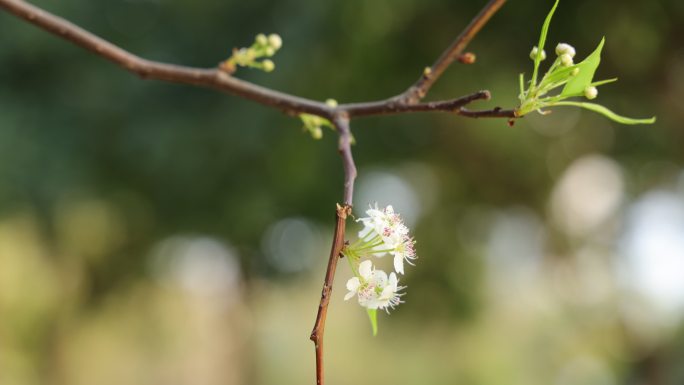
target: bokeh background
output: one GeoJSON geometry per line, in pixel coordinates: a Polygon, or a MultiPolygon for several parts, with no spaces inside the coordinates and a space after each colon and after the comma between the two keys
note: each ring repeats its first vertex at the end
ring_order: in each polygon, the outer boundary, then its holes
{"type": "MultiPolygon", "coordinates": [[[[335,203],[341,199],[342,169],[331,131],[319,142],[302,132],[301,122],[250,102],[209,90],[142,80],[105,61],[0,11],[0,385],[124,385],[305,384],[314,382],[313,346],[307,339],[313,323],[332,233],[335,203]]],[[[415,232],[420,259],[401,281],[408,286],[405,303],[389,316],[380,315],[380,334],[373,339],[364,309],[342,299],[349,268],[341,263],[329,314],[326,341],[328,384],[664,385],[684,383],[684,20],[684,2],[677,0],[564,0],[550,30],[550,45],[562,41],[574,44],[582,58],[607,36],[599,78],[620,77],[620,82],[600,88],[599,102],[631,117],[659,116],[654,126],[619,126],[593,113],[559,108],[547,117],[529,116],[509,128],[504,120],[471,120],[442,113],[360,119],[353,122],[359,176],[355,200],[357,216],[370,203],[393,204],[415,232]]],[[[241,69],[238,76],[269,87],[320,100],[332,97],[342,102],[379,99],[404,91],[462,29],[486,1],[410,0],[279,1],[38,0],[34,2],[146,58],[209,68],[228,56],[232,47],[250,45],[256,33],[279,33],[285,41],[272,74],[241,69]]],[[[516,106],[518,73],[532,71],[528,54],[552,1],[510,0],[469,47],[479,57],[475,66],[454,65],[433,90],[430,99],[448,98],[488,88],[495,98],[472,107],[516,106]]]]}

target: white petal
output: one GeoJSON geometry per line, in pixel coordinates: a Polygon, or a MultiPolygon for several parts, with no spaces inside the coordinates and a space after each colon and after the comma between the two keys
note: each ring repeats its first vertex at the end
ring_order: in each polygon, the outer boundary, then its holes
{"type": "Polygon", "coordinates": [[[386,273],[382,270],[377,270],[377,269],[373,272],[372,283],[376,286],[382,288],[386,286],[388,278],[386,273]]]}
{"type": "Polygon", "coordinates": [[[359,273],[363,279],[367,281],[370,280],[372,273],[372,263],[370,260],[366,260],[362,262],[361,262],[359,266],[359,273]]]}
{"type": "Polygon", "coordinates": [[[398,285],[398,279],[395,273],[390,273],[389,280],[389,286],[387,287],[392,287],[395,292],[397,291],[398,285]]]}
{"type": "Polygon", "coordinates": [[[380,296],[380,299],[383,300],[387,300],[391,299],[394,295],[395,290],[394,289],[391,285],[387,285],[383,290],[380,296]]]}
{"type": "Polygon", "coordinates": [[[403,254],[399,253],[396,253],[394,257],[394,267],[396,272],[403,275],[404,273],[404,267],[403,263],[404,261],[403,254]]]}
{"type": "Polygon", "coordinates": [[[356,293],[356,291],[351,291],[349,292],[345,295],[344,300],[346,301],[353,297],[356,293]]]}
{"type": "Polygon", "coordinates": [[[351,292],[356,292],[360,285],[360,281],[358,277],[353,277],[349,279],[346,284],[346,288],[351,292]]]}

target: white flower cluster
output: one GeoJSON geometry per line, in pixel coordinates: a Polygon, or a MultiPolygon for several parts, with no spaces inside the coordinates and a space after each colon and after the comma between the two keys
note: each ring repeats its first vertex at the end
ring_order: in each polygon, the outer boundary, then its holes
{"type": "Polygon", "coordinates": [[[349,291],[345,297],[345,301],[357,295],[359,304],[369,309],[384,309],[393,308],[401,302],[399,292],[403,287],[398,287],[398,280],[396,275],[393,271],[389,276],[384,271],[374,269],[370,260],[366,260],[360,263],[358,270],[359,276],[355,276],[348,280],[346,286],[349,291]]]}
{"type": "Polygon", "coordinates": [[[359,233],[359,240],[345,248],[345,253],[348,257],[356,276],[350,279],[347,283],[348,294],[345,299],[350,299],[356,294],[360,305],[369,309],[385,309],[392,308],[402,302],[400,298],[403,294],[398,292],[405,288],[398,285],[398,279],[396,273],[404,275],[404,261],[412,265],[412,260],[417,258],[415,250],[415,240],[409,236],[409,230],[404,224],[400,216],[396,214],[390,205],[381,210],[376,206],[366,211],[367,217],[360,218],[356,221],[363,223],[364,227],[359,233]],[[354,267],[354,261],[358,262],[363,257],[381,257],[388,254],[392,255],[395,272],[389,274],[374,268],[371,260],[365,260],[358,265],[358,271],[354,267]]]}

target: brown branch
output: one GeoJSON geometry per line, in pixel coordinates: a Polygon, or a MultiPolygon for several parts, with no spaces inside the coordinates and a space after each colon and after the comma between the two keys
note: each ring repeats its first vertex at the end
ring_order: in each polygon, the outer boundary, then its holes
{"type": "MultiPolygon", "coordinates": [[[[143,78],[201,86],[228,92],[280,110],[292,115],[307,113],[331,119],[335,116],[346,113],[349,117],[355,117],[420,112],[453,112],[471,102],[480,99],[489,99],[489,92],[483,91],[450,100],[426,103],[407,103],[400,98],[395,97],[384,100],[360,103],[342,104],[337,107],[331,107],[323,103],[273,90],[236,78],[217,68],[196,68],[158,62],[147,60],[129,52],[97,36],[64,19],[21,0],[0,0],[0,7],[13,14],[45,30],[86,49],[102,57],[143,78]]],[[[468,42],[485,22],[481,14],[457,40],[468,42]]],[[[434,68],[440,68],[445,65],[435,64],[434,68]]],[[[460,50],[455,58],[461,57],[460,50]]],[[[494,13],[490,8],[488,14],[494,13]]]]}
{"type": "Polygon", "coordinates": [[[455,99],[444,101],[429,102],[416,104],[405,104],[392,99],[388,100],[373,102],[343,104],[338,107],[345,112],[351,117],[407,113],[416,112],[455,112],[464,106],[476,100],[488,100],[492,97],[489,91],[483,90],[455,99]]]}
{"type": "Polygon", "coordinates": [[[448,67],[456,60],[460,58],[468,44],[496,12],[502,7],[506,0],[490,0],[480,12],[454,41],[441,55],[432,66],[425,70],[417,82],[397,98],[409,104],[416,104],[425,97],[430,89],[448,67]]]}
{"type": "Polygon", "coordinates": [[[518,118],[514,110],[506,110],[496,107],[496,108],[489,110],[472,111],[465,108],[460,108],[456,113],[462,116],[473,118],[505,118],[514,119],[518,118]]]}
{"type": "Polygon", "coordinates": [[[343,206],[337,205],[334,235],[320,301],[316,319],[310,338],[315,343],[316,369],[316,375],[317,385],[323,385],[324,381],[323,350],[323,339],[328,306],[331,296],[337,263],[344,246],[345,236],[346,218],[351,215],[354,184],[357,173],[351,150],[352,137],[349,125],[349,118],[346,114],[335,115],[333,122],[339,133],[339,144],[338,149],[343,160],[344,170],[344,202],[343,206]]]}

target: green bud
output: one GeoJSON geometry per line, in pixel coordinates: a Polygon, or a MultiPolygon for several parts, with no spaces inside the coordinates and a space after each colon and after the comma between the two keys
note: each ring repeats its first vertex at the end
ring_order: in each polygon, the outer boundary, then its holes
{"type": "Polygon", "coordinates": [[[330,107],[334,107],[333,108],[338,106],[338,102],[334,99],[328,99],[324,102],[330,107]]]}
{"type": "Polygon", "coordinates": [[[323,136],[323,132],[320,126],[315,126],[317,127],[310,128],[310,133],[313,139],[318,140],[320,140],[323,136]]]}
{"type": "Polygon", "coordinates": [[[267,45],[269,40],[268,39],[265,34],[258,34],[255,39],[255,42],[259,45],[263,46],[267,45]]]}
{"type": "MultiPolygon", "coordinates": [[[[530,53],[530,57],[532,60],[536,60],[536,57],[538,53],[538,47],[534,46],[530,53]]],[[[541,59],[542,61],[546,59],[546,54],[544,50],[542,50],[541,53],[541,59]]]]}
{"type": "Polygon", "coordinates": [[[273,61],[267,59],[262,62],[262,69],[266,72],[271,72],[275,69],[275,65],[273,61]]]}
{"type": "Polygon", "coordinates": [[[277,34],[270,34],[268,37],[268,44],[276,51],[282,47],[283,41],[282,43],[282,38],[277,34]]]}

